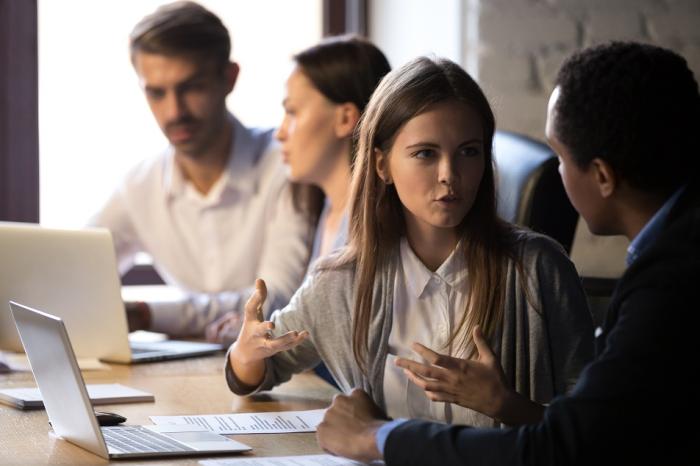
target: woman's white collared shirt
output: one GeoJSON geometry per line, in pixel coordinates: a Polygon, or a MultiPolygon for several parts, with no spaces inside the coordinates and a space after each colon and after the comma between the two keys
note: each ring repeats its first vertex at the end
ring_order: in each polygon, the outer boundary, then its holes
{"type": "Polygon", "coordinates": [[[471,417],[467,414],[472,411],[457,405],[429,400],[422,389],[413,384],[394,363],[395,357],[405,357],[426,362],[410,349],[413,342],[418,342],[439,353],[465,357],[461,351],[457,355],[447,344],[452,333],[459,324],[465,310],[467,274],[465,260],[462,250],[459,245],[435,272],[430,271],[415,254],[404,236],[400,245],[400,263],[395,280],[394,293],[393,320],[384,375],[384,393],[388,416],[393,417],[420,418],[453,422],[471,417]]]}

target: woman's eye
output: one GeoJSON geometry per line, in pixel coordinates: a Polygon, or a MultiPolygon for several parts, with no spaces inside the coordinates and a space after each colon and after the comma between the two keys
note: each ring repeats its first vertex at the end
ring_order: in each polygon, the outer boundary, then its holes
{"type": "Polygon", "coordinates": [[[425,159],[429,158],[433,155],[433,151],[430,149],[423,149],[413,153],[413,157],[420,159],[425,159]]]}

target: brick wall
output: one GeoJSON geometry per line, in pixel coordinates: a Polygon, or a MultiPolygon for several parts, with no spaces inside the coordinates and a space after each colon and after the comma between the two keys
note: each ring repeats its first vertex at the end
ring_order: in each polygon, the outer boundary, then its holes
{"type": "Polygon", "coordinates": [[[577,49],[611,40],[631,40],[654,44],[673,49],[685,57],[696,76],[700,78],[700,0],[463,0],[465,17],[463,32],[465,56],[462,61],[484,88],[494,107],[499,128],[528,134],[538,139],[543,139],[546,105],[556,73],[564,58],[577,49]]]}

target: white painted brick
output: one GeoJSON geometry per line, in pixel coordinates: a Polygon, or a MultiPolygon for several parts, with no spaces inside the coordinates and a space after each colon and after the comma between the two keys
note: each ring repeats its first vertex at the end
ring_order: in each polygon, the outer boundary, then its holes
{"type": "Polygon", "coordinates": [[[588,46],[599,43],[611,40],[624,40],[639,41],[645,39],[645,35],[643,27],[643,22],[641,14],[633,10],[625,12],[606,12],[597,10],[589,13],[588,17],[584,24],[584,46],[588,46]]]}
{"type": "Polygon", "coordinates": [[[662,0],[548,0],[552,7],[567,13],[573,17],[578,18],[586,18],[592,14],[599,12],[617,13],[616,14],[628,12],[642,12],[646,14],[655,14],[663,12],[667,9],[666,3],[662,0]]]}
{"type": "Polygon", "coordinates": [[[555,86],[556,78],[559,69],[564,60],[571,55],[575,51],[572,49],[570,50],[554,50],[547,53],[539,54],[536,58],[536,64],[539,78],[544,92],[548,94],[552,91],[555,86]]]}
{"type": "Polygon", "coordinates": [[[696,0],[667,0],[669,8],[672,13],[689,13],[700,14],[700,1],[696,0]]]}
{"type": "Polygon", "coordinates": [[[692,45],[686,47],[679,52],[686,60],[690,69],[694,72],[695,80],[700,84],[700,45],[692,45]]]}
{"type": "Polygon", "coordinates": [[[695,43],[700,42],[700,13],[696,14],[680,13],[669,13],[648,18],[648,25],[651,38],[663,46],[674,48],[682,47],[685,43],[695,43]]]}
{"type": "Polygon", "coordinates": [[[506,9],[511,12],[532,12],[533,8],[555,10],[555,8],[550,4],[553,2],[546,0],[478,0],[479,7],[483,10],[484,9],[492,8],[504,10],[506,9]]]}
{"type": "Polygon", "coordinates": [[[546,112],[549,94],[541,93],[530,93],[526,94],[514,92],[498,91],[489,88],[487,84],[483,86],[495,113],[497,128],[527,135],[540,140],[544,140],[544,127],[546,119],[546,112]]]}
{"type": "Polygon", "coordinates": [[[479,80],[480,84],[487,84],[494,89],[527,92],[532,90],[533,85],[532,66],[531,57],[523,53],[512,53],[497,51],[488,51],[484,50],[479,57],[479,80]]]}
{"type": "Polygon", "coordinates": [[[556,13],[540,4],[535,4],[528,8],[524,8],[521,4],[517,7],[508,7],[496,8],[492,5],[488,5],[481,10],[479,22],[480,39],[486,47],[514,52],[532,51],[553,46],[565,46],[572,47],[577,45],[578,32],[575,21],[564,15],[556,13]]]}

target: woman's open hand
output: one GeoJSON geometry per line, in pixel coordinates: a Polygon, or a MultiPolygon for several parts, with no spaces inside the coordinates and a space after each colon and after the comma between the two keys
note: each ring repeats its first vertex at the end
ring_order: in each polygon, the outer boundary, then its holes
{"type": "Polygon", "coordinates": [[[282,351],[290,349],[296,346],[306,339],[309,335],[308,331],[290,331],[278,337],[273,337],[271,332],[274,328],[274,323],[270,321],[263,321],[262,307],[267,295],[265,283],[262,279],[257,279],[255,285],[255,291],[245,305],[242,326],[238,337],[231,347],[230,359],[234,372],[241,382],[250,386],[256,386],[260,384],[264,375],[264,359],[282,351]]]}
{"type": "Polygon", "coordinates": [[[501,366],[485,340],[479,328],[475,327],[473,335],[478,355],[473,359],[461,359],[438,353],[418,343],[413,344],[414,351],[429,363],[425,364],[404,358],[397,358],[395,364],[403,369],[410,381],[424,390],[430,400],[453,403],[482,413],[492,417],[497,418],[509,391],[501,366]]]}

